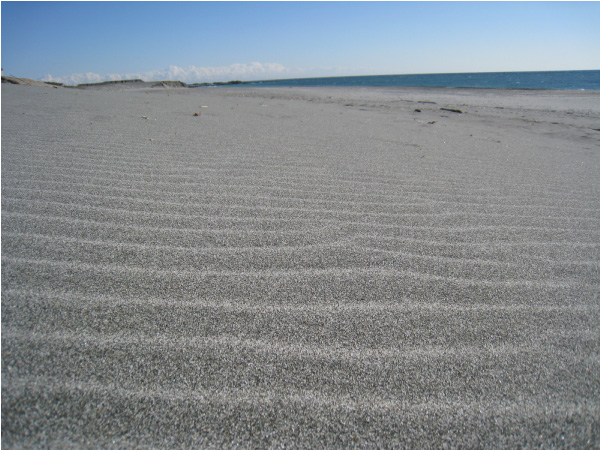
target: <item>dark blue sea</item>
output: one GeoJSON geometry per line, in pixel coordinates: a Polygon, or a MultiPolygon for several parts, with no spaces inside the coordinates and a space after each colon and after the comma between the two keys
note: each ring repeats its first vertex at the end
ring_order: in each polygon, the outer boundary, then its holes
{"type": "Polygon", "coordinates": [[[525,72],[463,73],[435,74],[393,75],[359,76],[312,78],[255,81],[244,83],[246,85],[270,87],[309,86],[401,86],[426,87],[458,87],[481,88],[532,89],[577,90],[600,90],[600,70],[589,70],[585,71],[559,71],[525,72]]]}

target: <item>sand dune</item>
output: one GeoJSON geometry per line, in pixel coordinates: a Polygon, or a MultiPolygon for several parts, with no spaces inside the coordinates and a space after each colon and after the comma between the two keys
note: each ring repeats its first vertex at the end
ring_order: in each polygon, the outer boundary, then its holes
{"type": "Polygon", "coordinates": [[[590,92],[391,88],[341,88],[99,89],[84,90],[2,85],[2,448],[474,448],[557,447],[592,448],[600,443],[600,182],[600,93],[590,92]]]}
{"type": "Polygon", "coordinates": [[[6,76],[2,75],[1,79],[2,84],[6,83],[18,85],[41,86],[50,87],[54,86],[52,84],[26,78],[21,78],[10,76],[6,76]]]}

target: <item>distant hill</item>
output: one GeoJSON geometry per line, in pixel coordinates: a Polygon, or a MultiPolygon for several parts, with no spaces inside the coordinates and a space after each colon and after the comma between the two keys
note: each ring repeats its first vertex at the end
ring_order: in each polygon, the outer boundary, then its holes
{"type": "Polygon", "coordinates": [[[187,87],[187,84],[183,82],[179,81],[173,81],[167,80],[169,81],[160,81],[156,82],[151,86],[154,87],[172,88],[177,87],[187,87]]]}
{"type": "Polygon", "coordinates": [[[152,81],[148,82],[141,79],[129,79],[125,80],[121,80],[107,81],[95,83],[83,83],[72,87],[82,89],[107,90],[139,89],[156,88],[178,88],[187,87],[186,83],[179,81],[152,81]]]}
{"type": "Polygon", "coordinates": [[[96,87],[119,84],[134,84],[145,83],[143,80],[139,79],[128,79],[126,80],[122,80],[106,81],[95,83],[86,83],[78,84],[77,87],[96,87]]]}
{"type": "Polygon", "coordinates": [[[123,80],[107,81],[95,83],[86,83],[77,85],[78,88],[97,88],[114,87],[119,86],[119,88],[130,87],[140,87],[145,88],[149,87],[154,88],[168,88],[191,87],[220,86],[242,84],[245,82],[236,80],[225,82],[211,82],[187,84],[181,81],[174,80],[157,81],[147,82],[140,79],[130,79],[128,80],[123,80]]]}
{"type": "Polygon", "coordinates": [[[45,82],[24,78],[20,78],[2,75],[2,83],[8,83],[22,85],[47,86],[61,86],[74,88],[109,89],[136,88],[178,88],[187,87],[189,88],[211,86],[224,86],[229,85],[246,84],[242,81],[236,80],[225,82],[211,82],[187,84],[185,82],[168,80],[147,82],[141,79],[133,79],[106,81],[95,83],[84,83],[73,86],[65,86],[61,83],[51,82],[45,82]]]}

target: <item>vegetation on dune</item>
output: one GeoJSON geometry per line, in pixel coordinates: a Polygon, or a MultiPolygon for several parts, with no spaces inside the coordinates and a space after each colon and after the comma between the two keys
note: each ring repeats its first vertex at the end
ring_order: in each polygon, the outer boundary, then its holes
{"type": "Polygon", "coordinates": [[[158,81],[153,84],[152,87],[187,87],[186,83],[179,81],[165,80],[163,81],[158,81]]]}
{"type": "MultiPolygon", "coordinates": [[[[184,82],[176,80],[165,80],[163,81],[159,81],[151,82],[153,87],[199,87],[222,86],[245,84],[245,81],[233,80],[225,82],[208,82],[188,84],[184,82]]],[[[129,79],[127,80],[117,80],[94,83],[85,83],[79,84],[75,87],[88,87],[109,85],[129,83],[146,83],[141,79],[129,79]]]]}
{"type": "Polygon", "coordinates": [[[97,86],[115,84],[126,83],[130,83],[143,82],[143,80],[139,79],[130,79],[126,80],[119,80],[107,81],[95,83],[85,83],[76,85],[79,87],[92,86],[97,86]]]}
{"type": "Polygon", "coordinates": [[[176,80],[167,80],[150,82],[146,82],[141,79],[135,79],[115,80],[92,83],[82,83],[75,85],[67,85],[63,83],[50,81],[42,82],[38,82],[34,80],[13,77],[9,77],[2,75],[2,83],[23,84],[50,85],[57,87],[77,88],[90,87],[97,87],[122,84],[127,84],[129,85],[146,83],[152,87],[188,87],[192,88],[199,87],[228,86],[245,84],[246,82],[238,80],[233,80],[225,82],[210,82],[194,83],[188,84],[184,82],[176,80]]]}
{"type": "Polygon", "coordinates": [[[211,82],[197,83],[189,84],[186,86],[191,87],[204,87],[219,86],[234,85],[241,84],[245,84],[245,82],[238,80],[231,80],[233,81],[223,82],[215,82],[209,83],[211,82]]]}

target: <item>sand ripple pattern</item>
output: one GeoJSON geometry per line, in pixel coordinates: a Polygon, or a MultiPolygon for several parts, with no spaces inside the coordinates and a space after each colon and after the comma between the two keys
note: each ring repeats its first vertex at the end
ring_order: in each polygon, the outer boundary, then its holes
{"type": "MultiPolygon", "coordinates": [[[[595,447],[600,441],[600,170],[598,137],[566,120],[570,98],[556,94],[556,109],[526,109],[530,93],[496,93],[504,108],[484,108],[493,96],[411,91],[291,89],[165,90],[116,92],[2,86],[2,447],[9,448],[362,448],[595,447]],[[440,105],[470,111],[456,118],[439,112],[440,105]],[[435,103],[421,103],[418,121],[414,112],[416,99],[435,103]],[[201,105],[208,105],[199,118],[192,115],[201,105]],[[527,114],[540,118],[533,123],[521,120],[527,114]]],[[[578,113],[592,121],[599,111],[584,110],[578,113]]]]}

